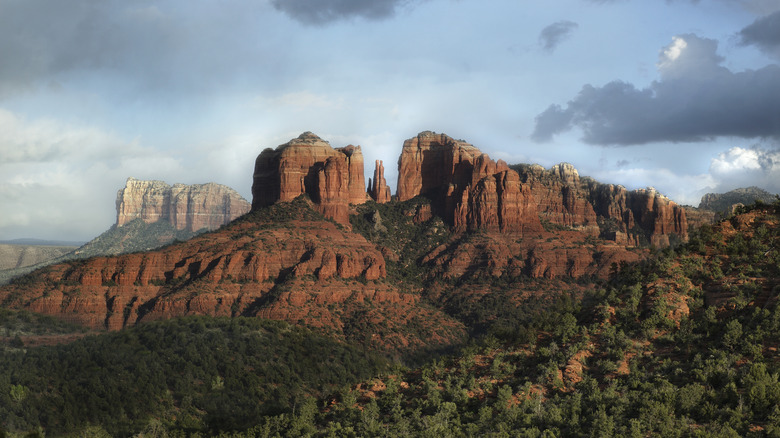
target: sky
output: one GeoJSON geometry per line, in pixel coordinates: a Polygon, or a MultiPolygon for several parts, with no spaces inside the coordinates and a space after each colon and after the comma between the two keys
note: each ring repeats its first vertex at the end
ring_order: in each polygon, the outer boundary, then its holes
{"type": "Polygon", "coordinates": [[[115,198],[128,177],[189,184],[215,182],[231,186],[250,202],[254,159],[264,148],[275,147],[310,130],[334,146],[361,145],[369,177],[375,160],[384,160],[387,181],[395,193],[398,157],[404,140],[426,130],[445,133],[509,163],[573,164],[581,175],[634,189],[652,186],[680,204],[697,206],[703,194],[754,185],[780,193],[780,0],[551,0],[543,2],[499,0],[0,0],[0,239],[32,238],[88,241],[109,228],[116,220],[115,198]]]}

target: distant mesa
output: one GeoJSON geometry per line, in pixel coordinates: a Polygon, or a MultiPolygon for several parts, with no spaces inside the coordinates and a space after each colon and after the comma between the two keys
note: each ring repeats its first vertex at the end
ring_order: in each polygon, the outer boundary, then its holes
{"type": "Polygon", "coordinates": [[[249,211],[251,205],[232,188],[214,183],[188,185],[182,184],[169,185],[161,181],[145,181],[129,177],[124,188],[118,190],[116,202],[117,220],[112,227],[90,241],[80,246],[47,248],[35,242],[24,248],[10,245],[0,245],[0,284],[4,284],[13,278],[54,263],[97,256],[105,256],[156,249],[175,241],[187,240],[200,233],[217,229],[249,211]]]}
{"type": "Polygon", "coordinates": [[[129,177],[124,188],[118,191],[116,203],[117,215],[116,227],[121,227],[136,219],[140,219],[148,224],[164,221],[169,223],[174,229],[192,232],[217,229],[249,211],[251,205],[232,188],[214,183],[188,185],[182,184],[169,185],[161,181],[144,181],[129,177]]]}

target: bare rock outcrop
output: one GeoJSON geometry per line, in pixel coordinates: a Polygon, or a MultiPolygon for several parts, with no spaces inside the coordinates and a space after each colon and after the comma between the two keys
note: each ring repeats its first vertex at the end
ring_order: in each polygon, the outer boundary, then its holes
{"type": "Polygon", "coordinates": [[[185,230],[193,232],[205,229],[213,230],[250,211],[250,204],[230,187],[214,183],[188,185],[182,184],[169,185],[161,181],[143,181],[130,177],[127,181],[125,187],[118,191],[116,200],[117,218],[116,226],[120,227],[136,219],[141,219],[148,224],[167,220],[176,230],[185,230]]]}
{"type": "Polygon", "coordinates": [[[537,214],[536,205],[529,189],[521,181],[518,175],[502,161],[495,162],[472,145],[460,140],[456,140],[444,134],[425,131],[405,141],[399,161],[398,198],[401,202],[422,194],[430,199],[433,213],[439,215],[457,231],[484,229],[489,231],[512,232],[540,231],[542,227],[537,214]]]}
{"type": "Polygon", "coordinates": [[[384,175],[384,168],[382,160],[376,160],[374,173],[373,176],[373,180],[369,178],[368,190],[369,196],[378,203],[388,203],[391,199],[391,193],[390,189],[387,185],[384,175]]]}
{"type": "Polygon", "coordinates": [[[568,163],[561,163],[547,170],[538,165],[517,165],[512,167],[519,172],[521,180],[529,186],[537,202],[540,218],[553,225],[570,228],[607,239],[623,245],[653,244],[657,246],[668,246],[673,239],[687,240],[688,228],[686,210],[652,188],[629,191],[624,186],[600,183],[588,177],[580,177],[576,169],[568,163]]]}
{"type": "Polygon", "coordinates": [[[50,266],[26,282],[10,285],[0,289],[0,302],[4,307],[21,308],[67,318],[89,327],[115,329],[144,320],[166,318],[190,314],[228,315],[241,313],[282,279],[313,278],[322,281],[333,279],[351,279],[378,280],[386,275],[385,261],[381,253],[361,236],[345,232],[332,223],[323,221],[293,221],[287,226],[259,227],[248,220],[193,239],[155,251],[89,259],[50,266]]]}
{"type": "Polygon", "coordinates": [[[252,206],[253,210],[268,206],[280,201],[290,201],[302,194],[308,194],[322,214],[342,224],[349,224],[349,204],[361,204],[367,200],[363,170],[363,158],[360,146],[347,146],[343,148],[332,148],[329,143],[310,132],[305,132],[298,137],[274,149],[267,148],[256,158],[252,190],[253,197],[252,206]]]}

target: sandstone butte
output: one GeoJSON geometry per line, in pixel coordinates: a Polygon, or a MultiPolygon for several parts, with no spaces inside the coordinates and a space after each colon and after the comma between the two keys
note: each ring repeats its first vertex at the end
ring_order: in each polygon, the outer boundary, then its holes
{"type": "Polygon", "coordinates": [[[176,229],[194,232],[202,230],[214,230],[247,213],[252,206],[232,188],[214,183],[188,185],[182,184],[169,185],[161,181],[150,181],[138,180],[131,177],[126,182],[126,186],[118,191],[116,202],[117,217],[116,226],[120,227],[136,219],[141,219],[147,223],[154,223],[158,221],[167,221],[176,229]]]}
{"type": "MultiPolygon", "coordinates": [[[[464,326],[433,306],[418,306],[422,291],[403,288],[387,280],[386,260],[398,260],[398,255],[349,230],[349,214],[369,199],[363,175],[363,156],[359,146],[334,148],[309,131],[275,149],[266,149],[255,159],[252,212],[218,230],[155,251],[91,259],[50,266],[0,290],[2,307],[21,308],[67,318],[93,328],[117,329],[143,321],[190,314],[262,316],[321,327],[346,336],[348,322],[363,318],[374,326],[383,320],[387,329],[375,342],[400,347],[450,343],[464,334],[464,326]],[[300,212],[300,203],[306,203],[336,223],[319,220],[300,212]],[[399,335],[410,321],[425,331],[412,335],[399,335]]],[[[441,296],[443,302],[461,293],[477,295],[491,292],[476,287],[452,288],[434,281],[437,277],[522,276],[551,279],[590,276],[606,277],[620,262],[640,260],[648,251],[625,248],[639,243],[668,244],[673,237],[687,238],[686,211],[652,189],[632,191],[581,177],[571,165],[561,164],[548,169],[533,165],[509,166],[501,161],[495,162],[472,145],[439,133],[424,132],[404,142],[399,162],[398,201],[405,201],[423,194],[429,200],[405,213],[411,225],[423,226],[438,215],[454,233],[452,238],[414,262],[426,268],[430,286],[429,297],[441,296]]],[[[171,197],[152,183],[136,197],[122,198],[119,218],[131,212],[148,221],[179,214],[171,197]]],[[[381,161],[376,166],[370,192],[378,202],[388,199],[381,161]]],[[[521,282],[511,286],[515,298],[528,294],[521,282]]],[[[142,183],[129,180],[128,186],[142,183]]]]}
{"type": "Polygon", "coordinates": [[[349,225],[349,204],[363,204],[367,199],[365,188],[363,158],[360,146],[349,146],[334,149],[327,142],[310,132],[306,132],[275,149],[267,148],[256,159],[253,179],[252,192],[253,198],[252,209],[257,210],[280,201],[290,201],[303,194],[307,194],[323,215],[345,225],[349,225]]]}

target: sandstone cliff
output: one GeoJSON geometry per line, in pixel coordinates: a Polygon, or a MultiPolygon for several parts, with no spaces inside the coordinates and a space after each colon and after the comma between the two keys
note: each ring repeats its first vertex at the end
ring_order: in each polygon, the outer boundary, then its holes
{"type": "Polygon", "coordinates": [[[327,142],[310,132],[305,132],[298,137],[274,149],[267,148],[256,158],[252,190],[253,197],[252,209],[256,210],[273,204],[279,201],[289,201],[303,194],[307,194],[323,215],[340,223],[349,225],[349,204],[363,204],[367,199],[365,184],[362,152],[360,146],[350,146],[334,149],[327,142]]]}
{"type": "Polygon", "coordinates": [[[238,221],[214,233],[199,235],[187,241],[151,252],[102,257],[54,265],[15,282],[0,293],[0,300],[4,306],[25,307],[37,312],[56,315],[72,315],[79,323],[95,328],[105,327],[115,329],[142,320],[191,314],[239,314],[284,279],[312,276],[323,281],[332,278],[348,279],[360,277],[371,281],[385,276],[385,265],[383,255],[361,236],[348,234],[329,222],[321,221],[310,222],[306,220],[260,226],[250,221],[238,221]],[[206,291],[222,304],[209,307],[196,307],[205,297],[197,296],[206,291]],[[26,289],[22,299],[10,291],[26,289]]]}
{"type": "Polygon", "coordinates": [[[457,342],[465,333],[463,325],[437,310],[421,303],[419,292],[403,290],[385,279],[386,267],[384,256],[374,243],[331,222],[322,220],[306,201],[300,198],[254,212],[215,231],[154,251],[67,262],[45,268],[0,288],[0,303],[3,307],[21,309],[52,315],[92,328],[115,330],[142,322],[186,315],[251,316],[283,320],[321,329],[340,338],[356,339],[385,350],[406,351],[457,342]]]}
{"type": "Polygon", "coordinates": [[[120,227],[136,219],[140,219],[147,223],[166,221],[178,230],[185,230],[193,232],[201,230],[213,230],[248,212],[251,205],[234,190],[226,186],[213,183],[189,185],[179,184],[169,185],[161,181],[143,181],[128,177],[125,187],[118,191],[116,200],[117,218],[116,226],[120,227]]]}
{"type": "Polygon", "coordinates": [[[688,233],[688,224],[685,209],[651,188],[631,191],[620,185],[603,184],[587,177],[581,178],[575,168],[567,163],[561,163],[548,170],[538,165],[518,165],[512,166],[519,174],[522,181],[529,186],[538,205],[539,214],[542,220],[550,224],[582,231],[593,236],[598,236],[625,245],[653,244],[657,246],[668,246],[676,238],[686,241],[688,233]]]}
{"type": "Polygon", "coordinates": [[[401,202],[423,194],[430,199],[433,213],[442,217],[456,232],[461,231],[481,229],[489,231],[512,232],[538,231],[542,228],[537,213],[535,203],[528,186],[521,182],[518,175],[502,161],[495,162],[472,145],[445,135],[426,131],[404,142],[399,162],[398,198],[401,202]]]}

